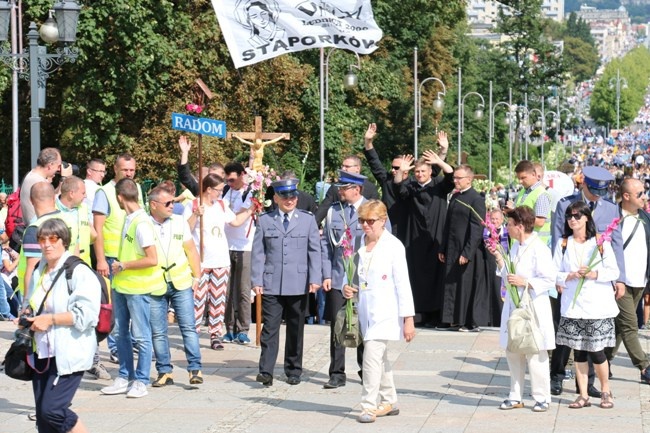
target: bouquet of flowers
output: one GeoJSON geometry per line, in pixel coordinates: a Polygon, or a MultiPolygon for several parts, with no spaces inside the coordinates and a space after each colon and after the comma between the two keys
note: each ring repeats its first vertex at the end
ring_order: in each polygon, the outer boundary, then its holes
{"type": "MultiPolygon", "coordinates": [[[[603,249],[603,242],[611,242],[613,232],[621,221],[621,218],[614,218],[603,233],[596,236],[597,247],[593,251],[587,265],[587,272],[589,272],[602,261],[603,249]],[[596,262],[596,257],[600,252],[601,259],[596,262]]],[[[581,277],[578,283],[572,302],[572,307],[574,307],[577,299],[583,286],[585,281],[585,277],[581,277]]]]}
{"type": "MultiPolygon", "coordinates": [[[[338,339],[343,346],[352,348],[357,347],[361,341],[360,331],[358,321],[358,317],[355,313],[353,299],[347,299],[345,306],[345,330],[341,329],[342,335],[338,339]]],[[[354,258],[355,254],[354,249],[352,231],[345,221],[345,217],[343,216],[345,224],[345,231],[340,243],[342,250],[342,256],[345,274],[349,285],[353,284],[356,267],[354,263],[354,258]]]]}
{"type": "MultiPolygon", "coordinates": [[[[501,255],[508,274],[515,274],[516,272],[514,263],[509,255],[502,246],[497,229],[491,222],[488,217],[484,219],[469,205],[461,200],[457,200],[458,203],[470,209],[479,220],[482,225],[487,229],[489,236],[485,241],[486,245],[490,251],[496,251],[501,255]]],[[[505,288],[516,307],[519,307],[520,301],[519,293],[516,287],[504,280],[505,288]]]]}
{"type": "Polygon", "coordinates": [[[187,103],[185,109],[190,113],[201,114],[203,111],[203,107],[200,105],[192,103],[187,103]]]}
{"type": "Polygon", "coordinates": [[[265,208],[271,205],[271,200],[266,200],[266,191],[273,181],[281,179],[277,175],[274,169],[269,169],[268,165],[262,168],[262,170],[258,171],[249,168],[245,168],[246,174],[244,177],[244,184],[248,186],[251,196],[251,200],[253,207],[253,214],[247,232],[247,238],[254,223],[265,208]]]}

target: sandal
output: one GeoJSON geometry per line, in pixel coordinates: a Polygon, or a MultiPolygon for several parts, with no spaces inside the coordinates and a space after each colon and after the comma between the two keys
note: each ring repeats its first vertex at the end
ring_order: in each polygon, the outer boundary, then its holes
{"type": "Polygon", "coordinates": [[[580,409],[586,407],[590,407],[591,403],[589,402],[589,398],[585,398],[581,396],[579,396],[574,402],[570,403],[568,407],[572,409],[580,409]]]}
{"type": "Polygon", "coordinates": [[[610,409],[614,407],[613,396],[611,392],[602,392],[601,396],[601,400],[600,407],[604,409],[610,409]]]}
{"type": "Polygon", "coordinates": [[[211,348],[214,350],[224,350],[224,347],[220,339],[216,337],[212,337],[214,338],[211,338],[211,348]]]}

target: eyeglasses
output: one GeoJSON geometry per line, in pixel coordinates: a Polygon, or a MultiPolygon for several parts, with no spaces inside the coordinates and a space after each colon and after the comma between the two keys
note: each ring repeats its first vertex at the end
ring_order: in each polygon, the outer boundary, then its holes
{"type": "Polygon", "coordinates": [[[46,241],[53,245],[55,243],[61,238],[57,235],[42,235],[37,238],[39,244],[44,244],[47,242],[46,241]]]}
{"type": "Polygon", "coordinates": [[[375,222],[379,220],[377,219],[372,219],[358,218],[358,220],[359,224],[364,225],[362,224],[367,224],[371,226],[374,225],[375,222]]]}
{"type": "Polygon", "coordinates": [[[391,168],[394,170],[398,170],[402,167],[398,166],[392,166],[391,168]]]}
{"type": "Polygon", "coordinates": [[[644,196],[645,191],[644,193],[644,191],[640,191],[636,194],[636,198],[639,199],[643,196],[644,196]]]}
{"type": "Polygon", "coordinates": [[[455,176],[454,175],[453,180],[459,180],[464,179],[470,177],[468,176],[455,176]]]}
{"type": "Polygon", "coordinates": [[[168,207],[174,204],[174,201],[172,200],[165,202],[163,202],[155,200],[150,200],[157,203],[162,204],[166,207],[168,207]]]}
{"type": "Polygon", "coordinates": [[[566,217],[567,221],[572,219],[576,220],[576,221],[581,219],[583,215],[579,213],[575,214],[570,214],[566,215],[566,217]]]}
{"type": "Polygon", "coordinates": [[[106,172],[106,170],[99,170],[92,168],[88,168],[88,170],[92,170],[91,171],[103,174],[107,173],[106,172]]]}
{"type": "Polygon", "coordinates": [[[342,164],[341,168],[342,167],[344,169],[352,168],[356,167],[360,167],[358,165],[354,164],[342,164]]]}

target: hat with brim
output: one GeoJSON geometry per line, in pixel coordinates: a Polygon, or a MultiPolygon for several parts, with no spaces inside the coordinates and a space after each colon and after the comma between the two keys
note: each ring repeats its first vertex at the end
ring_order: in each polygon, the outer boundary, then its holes
{"type": "Polygon", "coordinates": [[[297,190],[298,180],[296,179],[282,179],[284,180],[279,180],[272,183],[275,194],[283,198],[297,197],[299,195],[299,191],[297,190]]]}
{"type": "Polygon", "coordinates": [[[343,170],[339,170],[339,181],[334,184],[338,187],[357,186],[362,186],[367,178],[361,174],[355,173],[351,173],[343,170]]]}
{"type": "Polygon", "coordinates": [[[588,166],[583,168],[584,182],[591,193],[598,196],[603,196],[607,195],[608,189],[611,182],[615,180],[614,176],[607,170],[601,167],[592,166],[588,166]]]}

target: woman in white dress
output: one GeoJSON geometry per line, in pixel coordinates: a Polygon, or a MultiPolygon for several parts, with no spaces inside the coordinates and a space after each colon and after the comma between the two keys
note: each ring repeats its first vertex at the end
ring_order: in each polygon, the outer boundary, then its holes
{"type": "Polygon", "coordinates": [[[357,271],[359,284],[358,289],[348,285],[344,285],[344,297],[349,298],[358,292],[358,303],[359,323],[364,342],[363,365],[362,413],[356,419],[362,423],[374,422],[377,417],[398,415],[397,396],[390,363],[388,359],[388,341],[399,340],[403,337],[407,342],[412,340],[415,334],[414,321],[414,304],[409,280],[404,245],[385,228],[387,217],[387,208],[380,200],[370,200],[364,202],[358,209],[358,221],[364,232],[358,251],[359,257],[357,271]]]}
{"type": "Polygon", "coordinates": [[[614,320],[619,311],[612,284],[619,277],[619,270],[610,242],[605,240],[599,248],[596,227],[590,210],[587,204],[578,200],[567,207],[565,217],[564,238],[557,242],[554,254],[554,263],[558,270],[557,281],[561,294],[561,316],[556,337],[556,344],[574,348],[574,362],[580,395],[568,408],[577,409],[590,406],[588,391],[588,357],[592,360],[596,374],[601,384],[601,400],[600,407],[608,409],[614,406],[608,379],[609,371],[604,348],[614,347],[616,342],[614,320]],[[580,291],[576,294],[581,279],[583,282],[580,291]],[[588,267],[593,256],[592,269],[588,267]]]}
{"type": "Polygon", "coordinates": [[[508,398],[499,406],[503,411],[524,407],[522,396],[524,388],[526,364],[530,373],[532,397],[535,401],[533,412],[546,412],[551,401],[549,363],[548,350],[555,349],[555,335],[550,302],[548,293],[555,285],[556,271],[552,263],[551,251],[534,231],[535,215],[532,209],[526,206],[519,206],[508,214],[507,230],[510,236],[514,240],[509,255],[515,267],[515,274],[509,274],[506,268],[504,259],[498,251],[493,248],[489,248],[496,258],[498,268],[501,272],[503,281],[515,285],[520,299],[526,289],[532,300],[540,330],[543,337],[543,343],[538,353],[530,355],[517,354],[507,350],[507,322],[516,306],[508,290],[502,311],[500,330],[500,344],[506,351],[506,356],[510,374],[510,392],[508,398]]]}

